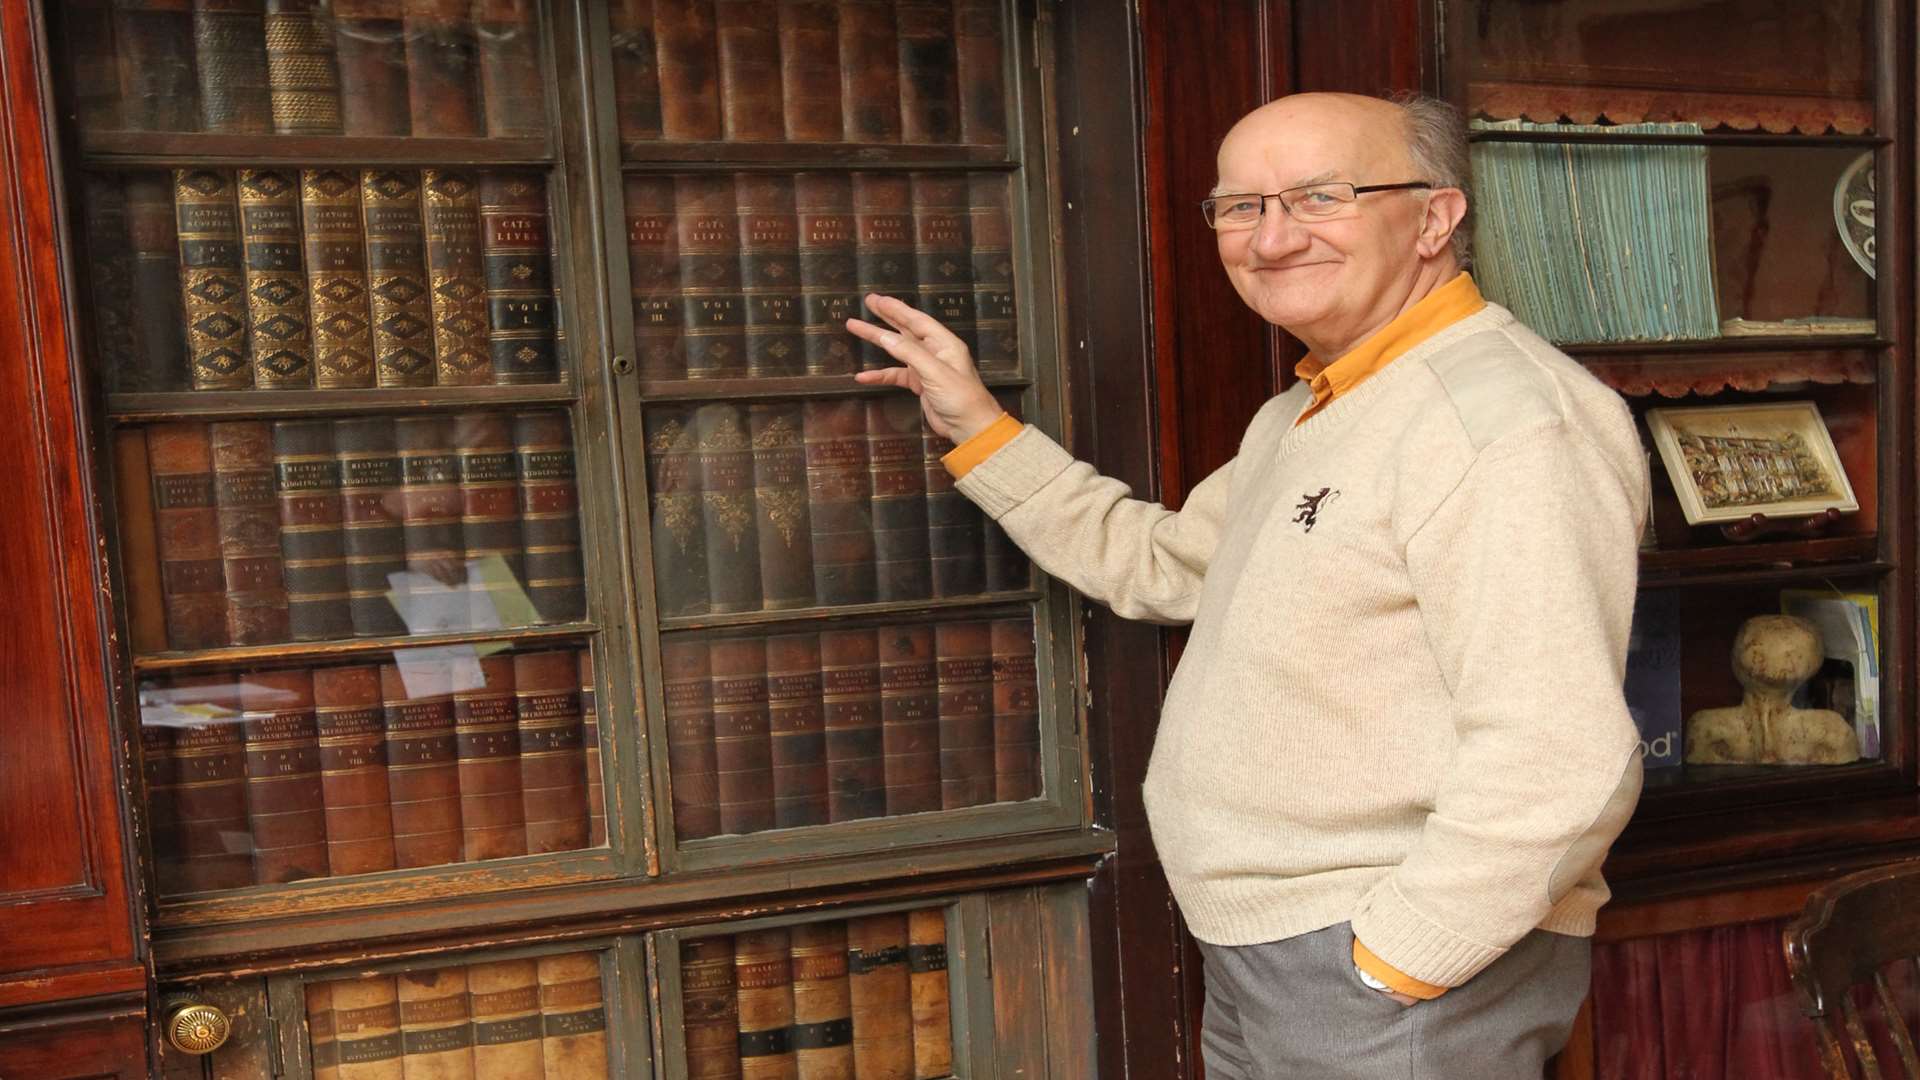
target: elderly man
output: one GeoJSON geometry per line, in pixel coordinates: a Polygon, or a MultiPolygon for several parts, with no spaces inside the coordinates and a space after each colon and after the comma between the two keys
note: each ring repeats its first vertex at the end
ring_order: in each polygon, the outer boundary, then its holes
{"type": "Polygon", "coordinates": [[[1588,983],[1588,940],[1607,891],[1597,869],[1637,799],[1642,771],[1621,685],[1637,565],[1645,459],[1624,403],[1572,361],[1481,296],[1464,270],[1467,162],[1461,122],[1444,104],[1313,94],[1280,99],[1242,118],[1220,146],[1216,192],[1202,204],[1227,272],[1246,305],[1309,345],[1298,383],[1257,412],[1235,458],[1196,487],[1178,512],[1142,501],[997,408],[960,342],[933,319],[892,298],[868,297],[870,310],[893,329],[853,319],[848,327],[904,364],[859,378],[917,392],[931,426],[961,444],[946,460],[959,485],[1045,569],[1124,616],[1193,626],[1170,687],[1144,791],[1156,845],[1184,917],[1204,948],[1208,991],[1203,1041],[1207,1078],[1532,1077],[1564,1041],[1588,983]]]}

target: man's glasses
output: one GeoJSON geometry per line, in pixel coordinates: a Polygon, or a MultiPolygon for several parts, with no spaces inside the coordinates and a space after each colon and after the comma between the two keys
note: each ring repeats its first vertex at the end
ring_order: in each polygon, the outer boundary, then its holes
{"type": "Polygon", "coordinates": [[[1373,192],[1433,188],[1430,182],[1411,182],[1358,186],[1343,182],[1329,182],[1291,188],[1272,194],[1233,194],[1217,195],[1201,201],[1200,206],[1209,226],[1215,230],[1228,231],[1256,228],[1263,215],[1266,199],[1278,200],[1284,211],[1297,220],[1315,222],[1335,219],[1350,213],[1359,195],[1373,192]]]}

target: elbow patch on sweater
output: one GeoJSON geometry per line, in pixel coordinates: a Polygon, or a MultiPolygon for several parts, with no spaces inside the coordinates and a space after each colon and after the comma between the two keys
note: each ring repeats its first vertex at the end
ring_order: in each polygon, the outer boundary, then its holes
{"type": "Polygon", "coordinates": [[[1537,361],[1501,334],[1486,331],[1473,339],[1471,348],[1443,354],[1429,361],[1474,451],[1481,450],[1506,435],[1564,420],[1565,414],[1553,376],[1540,368],[1537,361]]]}
{"type": "Polygon", "coordinates": [[[1550,876],[1548,887],[1548,902],[1556,904],[1583,880],[1596,871],[1611,844],[1630,818],[1641,791],[1643,776],[1640,747],[1636,744],[1630,751],[1615,788],[1587,828],[1562,855],[1550,876]]]}

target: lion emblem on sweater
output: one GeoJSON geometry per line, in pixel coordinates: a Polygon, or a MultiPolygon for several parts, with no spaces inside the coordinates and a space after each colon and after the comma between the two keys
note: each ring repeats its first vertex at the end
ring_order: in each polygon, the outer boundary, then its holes
{"type": "Polygon", "coordinates": [[[1292,519],[1293,523],[1302,525],[1305,532],[1311,532],[1317,521],[1319,512],[1326,505],[1339,497],[1340,491],[1324,487],[1316,493],[1304,495],[1301,501],[1295,508],[1298,512],[1292,519]]]}

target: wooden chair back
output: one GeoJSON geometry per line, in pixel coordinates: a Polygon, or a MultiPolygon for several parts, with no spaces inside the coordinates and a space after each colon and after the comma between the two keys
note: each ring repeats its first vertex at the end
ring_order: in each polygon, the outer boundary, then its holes
{"type": "Polygon", "coordinates": [[[1806,1014],[1816,1023],[1823,1063],[1831,1080],[1882,1080],[1891,1074],[1883,1072],[1866,1017],[1856,1003],[1855,988],[1872,985],[1872,999],[1903,1071],[1894,1075],[1920,1080],[1920,1057],[1914,1035],[1886,977],[1887,969],[1904,963],[1920,976],[1920,858],[1848,875],[1814,892],[1800,915],[1783,932],[1787,966],[1806,1014]],[[1859,1063],[1859,1073],[1850,1071],[1848,1056],[1859,1063]]]}

